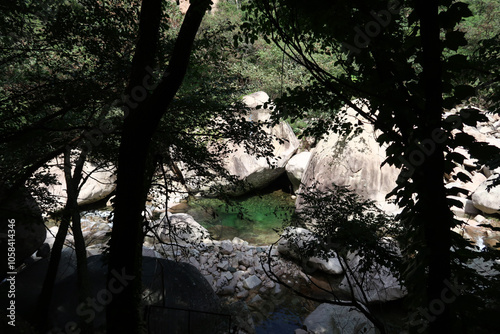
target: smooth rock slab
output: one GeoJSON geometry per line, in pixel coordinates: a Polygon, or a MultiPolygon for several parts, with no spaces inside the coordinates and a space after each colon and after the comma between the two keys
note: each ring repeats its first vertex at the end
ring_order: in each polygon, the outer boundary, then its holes
{"type": "Polygon", "coordinates": [[[301,153],[294,155],[288,162],[285,168],[289,179],[293,186],[294,192],[298,191],[304,171],[306,170],[308,164],[311,157],[311,152],[301,152],[301,153]]]}
{"type": "MultiPolygon", "coordinates": [[[[352,271],[352,273],[348,273],[351,282],[355,281],[359,283],[353,286],[354,296],[355,299],[363,303],[386,302],[403,298],[407,293],[406,289],[390,271],[387,267],[374,264],[368,272],[362,273],[359,269],[361,258],[357,255],[353,255],[348,264],[352,271]]],[[[348,293],[352,292],[347,277],[344,278],[338,287],[348,293]]]]}
{"type": "Polygon", "coordinates": [[[308,262],[308,266],[314,268],[316,268],[328,274],[336,275],[341,274],[343,273],[343,269],[338,259],[339,258],[333,257],[329,258],[326,260],[322,258],[316,257],[311,257],[308,262]]]}
{"type": "Polygon", "coordinates": [[[474,216],[480,213],[480,211],[473,205],[473,201],[470,200],[462,197],[456,196],[448,196],[447,198],[453,200],[457,202],[457,205],[453,205],[450,210],[456,215],[460,217],[466,217],[467,215],[474,216]],[[460,203],[462,204],[458,204],[458,202],[460,203]]]}
{"type": "Polygon", "coordinates": [[[195,221],[193,217],[185,213],[172,214],[168,213],[160,222],[157,233],[164,242],[174,242],[195,244],[199,244],[209,237],[209,232],[205,228],[195,221]]]}
{"type": "Polygon", "coordinates": [[[491,176],[478,187],[472,195],[472,201],[474,206],[478,209],[487,214],[492,214],[500,212],[500,186],[495,186],[490,189],[488,189],[497,179],[499,177],[498,173],[491,176]]]}
{"type": "Polygon", "coordinates": [[[307,327],[308,333],[321,334],[357,334],[361,333],[368,334],[376,334],[375,327],[362,313],[353,307],[336,305],[324,303],[320,305],[305,319],[304,324],[307,327]]]}
{"type": "Polygon", "coordinates": [[[320,270],[326,273],[335,275],[343,273],[343,270],[338,260],[333,252],[331,252],[331,256],[325,259],[318,257],[312,257],[308,258],[303,254],[301,254],[307,245],[317,243],[317,239],[312,231],[302,228],[295,228],[289,227],[283,232],[282,237],[278,244],[277,250],[282,254],[293,258],[299,261],[306,272],[311,273],[317,270],[320,270]]]}
{"type": "MultiPolygon", "coordinates": [[[[382,162],[386,159],[385,148],[380,146],[376,139],[379,134],[372,125],[364,124],[361,131],[358,135],[353,129],[346,136],[331,132],[317,144],[315,148],[311,151],[312,155],[302,178],[302,184],[298,192],[298,197],[296,203],[297,213],[303,209],[305,202],[300,193],[312,188],[318,191],[324,191],[331,187],[332,183],[338,186],[344,186],[366,199],[373,200],[382,209],[388,212],[393,212],[398,210],[397,206],[387,202],[386,195],[394,189],[399,175],[399,170],[387,164],[381,167],[382,162]]],[[[339,117],[343,117],[345,122],[357,125],[360,117],[352,108],[345,108],[339,112],[339,117]]],[[[362,105],[355,101],[366,113],[372,112],[366,105],[362,105]]]]}
{"type": "MultiPolygon", "coordinates": [[[[247,148],[241,143],[235,142],[228,140],[223,144],[230,153],[221,157],[221,161],[226,171],[237,179],[244,182],[246,186],[242,187],[232,184],[227,184],[227,181],[219,180],[219,185],[223,186],[227,192],[233,195],[241,195],[253,189],[259,189],[265,187],[285,172],[285,167],[290,158],[294,155],[300,143],[289,124],[283,121],[271,127],[267,125],[261,128],[266,133],[270,143],[271,156],[266,158],[258,155],[252,152],[248,152],[247,148]]],[[[248,110],[243,116],[249,122],[265,122],[269,121],[274,110],[271,102],[267,108],[262,107],[258,108],[271,100],[265,92],[257,92],[243,97],[243,102],[248,110]]],[[[202,177],[198,176],[192,171],[185,169],[183,173],[188,188],[196,192],[203,191],[210,192],[210,184],[218,181],[208,180],[202,177]]],[[[210,146],[209,150],[220,150],[220,148],[210,146]]]]}
{"type": "MultiPolygon", "coordinates": [[[[78,195],[78,205],[90,204],[96,202],[105,198],[115,190],[116,184],[115,167],[111,165],[107,166],[97,166],[89,162],[85,162],[83,169],[83,176],[86,180],[78,195]]],[[[62,167],[63,167],[63,158],[61,156],[48,162],[49,169],[49,173],[55,176],[57,184],[47,186],[43,186],[57,202],[57,210],[62,209],[66,202],[67,197],[66,190],[66,184],[62,167]]]]}

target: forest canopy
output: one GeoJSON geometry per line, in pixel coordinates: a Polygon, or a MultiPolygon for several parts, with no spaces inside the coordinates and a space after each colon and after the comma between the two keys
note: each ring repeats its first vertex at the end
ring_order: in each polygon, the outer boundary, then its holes
{"type": "MultiPolygon", "coordinates": [[[[483,319],[492,319],[498,310],[497,278],[480,277],[465,264],[473,258],[497,259],[496,251],[477,253],[452,228],[460,224],[451,214],[449,197],[465,190],[445,187],[443,177],[466,158],[455,150],[465,148],[478,164],[495,168],[500,165],[499,147],[479,142],[463,131],[463,124],[472,126],[484,119],[484,112],[500,113],[500,4],[494,0],[438,1],[359,1],[241,0],[192,0],[187,13],[181,13],[175,1],[16,0],[0,4],[0,203],[19,189],[28,189],[47,214],[54,212],[54,202],[42,186],[55,183],[46,163],[63,155],[68,187],[68,200],[62,214],[64,222],[78,225],[76,198],[82,179],[81,171],[85,162],[118,166],[113,231],[109,245],[110,269],[125,268],[135,273],[140,271],[142,241],[149,221],[143,214],[148,193],[165,174],[177,182],[185,182],[177,173],[179,161],[202,177],[233,179],[222,167],[220,156],[230,151],[224,140],[232,140],[243,145],[248,152],[268,158],[273,146],[259,126],[242,118],[242,97],[256,91],[266,91],[276,105],[273,122],[288,121],[307,147],[329,132],[349,132],[352,126],[339,121],[336,114],[345,106],[351,107],[367,122],[381,132],[376,141],[388,148],[385,163],[401,169],[400,180],[391,195],[402,211],[398,218],[403,226],[396,240],[403,245],[398,269],[409,292],[410,309],[425,308],[440,296],[450,281],[472,287],[433,319],[416,319],[418,324],[425,323],[430,333],[446,333],[477,325],[486,334],[490,329],[483,319]]],[[[110,333],[141,326],[139,277],[122,296],[112,301],[108,319],[110,333]],[[128,305],[130,317],[119,324],[120,314],[128,305]]],[[[163,183],[162,192],[176,191],[163,183]]]]}

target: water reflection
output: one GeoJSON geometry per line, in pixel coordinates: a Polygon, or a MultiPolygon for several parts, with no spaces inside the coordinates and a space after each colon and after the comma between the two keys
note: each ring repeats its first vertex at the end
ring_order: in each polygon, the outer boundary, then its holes
{"type": "MultiPolygon", "coordinates": [[[[277,232],[291,219],[295,209],[294,201],[289,194],[279,190],[270,193],[244,197],[233,199],[229,202],[224,201],[219,199],[209,198],[198,199],[189,201],[184,207],[182,211],[191,215],[195,220],[208,229],[213,238],[221,240],[237,237],[247,241],[251,244],[258,245],[268,245],[278,240],[279,236],[277,232]]],[[[179,208],[174,208],[178,212],[179,208]]]]}

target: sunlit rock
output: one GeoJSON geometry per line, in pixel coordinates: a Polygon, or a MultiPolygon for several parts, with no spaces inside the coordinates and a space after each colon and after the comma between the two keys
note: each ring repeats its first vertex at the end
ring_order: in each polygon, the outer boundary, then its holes
{"type": "Polygon", "coordinates": [[[500,185],[493,186],[493,184],[498,178],[500,174],[493,174],[476,189],[472,195],[472,201],[474,206],[478,209],[487,214],[492,214],[500,212],[500,185]]]}
{"type": "Polygon", "coordinates": [[[306,169],[311,157],[311,152],[302,152],[294,156],[287,162],[286,169],[288,177],[293,186],[295,193],[299,189],[302,177],[306,169]]]}
{"type": "MultiPolygon", "coordinates": [[[[97,166],[88,162],[83,165],[82,177],[85,181],[78,195],[78,205],[84,205],[93,203],[103,199],[110,195],[115,190],[116,186],[115,181],[116,181],[115,170],[114,166],[97,166]]],[[[59,210],[63,208],[66,203],[67,196],[66,191],[66,185],[63,168],[64,164],[62,158],[59,157],[47,163],[49,167],[48,172],[55,176],[57,184],[53,184],[46,187],[49,193],[57,203],[54,209],[59,210]]]]}
{"type": "Polygon", "coordinates": [[[373,334],[377,333],[373,324],[366,316],[354,307],[329,304],[323,303],[316,308],[305,320],[304,323],[309,333],[320,334],[335,334],[339,333],[346,334],[356,334],[358,333],[373,334]]]}
{"type": "MultiPolygon", "coordinates": [[[[189,190],[196,191],[210,192],[210,187],[217,183],[223,186],[224,190],[234,195],[241,195],[253,189],[258,189],[263,188],[272,182],[285,172],[285,167],[287,163],[294,154],[299,146],[299,141],[288,123],[281,121],[279,123],[271,127],[267,125],[263,126],[263,129],[271,140],[272,149],[272,153],[269,157],[258,156],[255,152],[249,153],[243,144],[227,141],[224,146],[231,153],[221,157],[223,165],[227,172],[238,180],[244,182],[245,186],[236,186],[225,181],[221,180],[216,181],[212,180],[206,180],[202,177],[196,175],[185,168],[183,169],[189,190]]],[[[243,97],[243,102],[249,109],[245,117],[248,122],[265,122],[269,121],[274,110],[274,106],[270,103],[267,108],[263,108],[264,104],[270,102],[269,96],[264,92],[257,92],[243,97]]],[[[258,143],[254,148],[258,151],[262,149],[258,143]]]]}
{"type": "Polygon", "coordinates": [[[330,252],[329,257],[309,256],[305,253],[305,249],[309,246],[317,244],[317,239],[311,231],[303,228],[286,228],[278,244],[278,251],[282,254],[297,260],[307,273],[312,273],[317,270],[320,270],[326,273],[335,275],[343,273],[343,270],[338,259],[333,251],[330,252]]]}
{"type": "MultiPolygon", "coordinates": [[[[399,170],[387,164],[381,167],[382,162],[387,158],[385,150],[376,140],[378,134],[370,124],[364,123],[360,126],[360,134],[354,131],[355,127],[345,135],[331,132],[319,142],[311,152],[312,156],[302,178],[302,185],[298,192],[297,205],[297,211],[303,207],[303,200],[300,196],[300,192],[315,186],[318,191],[324,191],[332,185],[343,186],[366,199],[375,201],[378,206],[384,210],[390,212],[397,210],[396,206],[386,201],[386,195],[395,188],[399,174],[399,170]]],[[[358,124],[359,118],[353,109],[342,110],[344,121],[354,125],[358,124]]],[[[366,106],[362,107],[366,112],[370,112],[366,106]]]]}
{"type": "Polygon", "coordinates": [[[209,238],[209,232],[197,222],[190,215],[183,213],[172,214],[168,213],[159,223],[158,234],[163,241],[168,242],[173,242],[193,244],[200,243],[209,238]]]}

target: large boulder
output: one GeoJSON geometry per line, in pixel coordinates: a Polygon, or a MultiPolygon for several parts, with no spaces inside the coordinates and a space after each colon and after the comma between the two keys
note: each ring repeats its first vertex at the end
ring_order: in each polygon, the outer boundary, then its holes
{"type": "MultiPolygon", "coordinates": [[[[225,168],[239,179],[247,182],[254,189],[262,188],[266,186],[285,172],[285,167],[287,163],[294,154],[299,146],[299,141],[288,123],[281,121],[280,123],[271,128],[266,127],[264,130],[271,136],[273,136],[272,144],[274,148],[273,156],[269,159],[248,154],[243,146],[237,144],[231,143],[233,153],[224,160],[225,168]]],[[[256,108],[270,102],[269,96],[263,92],[257,92],[244,97],[243,101],[250,110],[247,116],[247,120],[255,122],[260,121],[265,122],[270,120],[273,109],[272,107],[264,108],[256,108]]]]}
{"type": "MultiPolygon", "coordinates": [[[[463,126],[463,131],[468,134],[474,137],[475,140],[479,142],[483,142],[496,147],[500,148],[500,138],[493,136],[499,131],[498,128],[495,128],[487,126],[490,130],[488,132],[483,130],[487,127],[481,125],[479,122],[476,126],[477,127],[466,125],[463,126]]],[[[485,116],[489,116],[486,112],[485,116]]]]}
{"type": "Polygon", "coordinates": [[[374,263],[368,271],[360,270],[361,262],[361,257],[356,254],[351,254],[347,264],[350,269],[338,287],[347,293],[351,294],[351,290],[355,299],[363,303],[371,303],[384,302],[396,300],[403,298],[407,293],[406,289],[392,272],[387,267],[380,265],[374,263]]]}
{"type": "Polygon", "coordinates": [[[305,319],[304,324],[307,329],[307,333],[322,334],[359,334],[357,333],[373,334],[377,333],[373,324],[366,316],[354,307],[324,303],[320,305],[305,319]]]}
{"type": "MultiPolygon", "coordinates": [[[[373,126],[366,123],[362,124],[360,134],[356,133],[354,125],[358,123],[360,118],[353,109],[349,108],[340,111],[344,122],[350,122],[353,126],[352,130],[345,134],[331,132],[323,139],[317,145],[312,151],[312,156],[302,179],[302,184],[296,205],[299,212],[303,204],[300,192],[314,187],[319,191],[324,191],[332,185],[344,186],[367,199],[375,201],[378,206],[388,212],[393,212],[397,210],[396,206],[387,202],[385,196],[395,188],[397,179],[399,175],[399,170],[386,164],[381,168],[382,163],[386,158],[385,148],[376,141],[378,133],[374,130],[373,126]]],[[[365,106],[365,111],[370,112],[365,106]]]]}
{"type": "Polygon", "coordinates": [[[475,208],[476,208],[487,214],[492,214],[500,212],[500,185],[492,186],[494,182],[499,178],[499,174],[493,174],[486,180],[476,189],[472,195],[472,202],[475,208]]]}
{"type": "MultiPolygon", "coordinates": [[[[232,152],[221,158],[224,168],[239,181],[243,181],[247,187],[234,187],[234,185],[221,182],[227,192],[233,195],[241,195],[253,189],[264,188],[284,173],[286,164],[295,153],[299,146],[299,141],[288,123],[282,121],[272,127],[268,126],[264,126],[263,130],[269,135],[272,142],[273,149],[272,156],[267,158],[248,153],[244,145],[230,141],[226,143],[227,152],[232,152]]],[[[247,121],[252,122],[264,122],[269,121],[273,112],[274,108],[270,102],[269,96],[264,92],[258,92],[243,97],[243,102],[249,110],[245,116],[247,121]],[[262,107],[265,103],[269,103],[267,108],[262,107]]],[[[191,191],[208,191],[210,188],[210,184],[204,184],[199,180],[203,178],[192,177],[192,172],[184,170],[183,173],[187,175],[186,179],[193,179],[187,183],[191,191]]]]}
{"type": "MultiPolygon", "coordinates": [[[[90,204],[101,200],[105,198],[115,190],[116,186],[115,168],[112,166],[97,166],[89,162],[85,162],[83,169],[83,176],[86,180],[79,193],[78,198],[78,204],[83,205],[90,204]]],[[[62,209],[66,203],[67,194],[66,193],[66,184],[63,169],[63,161],[61,158],[57,158],[48,163],[49,168],[48,172],[54,176],[57,182],[56,184],[50,185],[46,188],[57,202],[56,209],[62,209]]]]}
{"type": "Polygon", "coordinates": [[[15,267],[20,265],[43,245],[46,236],[45,227],[41,211],[36,202],[26,189],[20,189],[9,196],[4,202],[0,203],[0,217],[2,217],[2,222],[0,225],[0,250],[2,254],[2,268],[9,272],[14,271],[15,268],[7,268],[8,253],[15,253],[15,267]],[[9,246],[15,250],[9,250],[9,246]]]}
{"type": "Polygon", "coordinates": [[[318,269],[325,273],[335,275],[343,273],[342,267],[338,259],[332,251],[328,257],[310,256],[306,253],[305,249],[310,247],[318,242],[317,239],[312,232],[304,228],[297,228],[287,227],[283,233],[278,243],[278,252],[284,255],[299,261],[306,273],[310,274],[318,269]]]}
{"type": "Polygon", "coordinates": [[[289,179],[293,186],[294,192],[297,192],[299,188],[301,183],[302,177],[306,169],[311,157],[311,152],[302,152],[293,156],[288,162],[285,168],[289,179]]]}
{"type": "Polygon", "coordinates": [[[450,196],[452,195],[446,197],[454,202],[454,203],[450,208],[450,210],[454,213],[456,217],[463,217],[474,216],[478,214],[479,214],[479,210],[475,207],[474,208],[473,202],[469,199],[463,197],[457,196],[450,196]]]}
{"type": "Polygon", "coordinates": [[[191,215],[184,213],[180,213],[172,214],[168,212],[165,218],[164,216],[159,222],[157,233],[161,240],[167,242],[173,242],[183,244],[199,244],[210,237],[209,231],[195,221],[191,215]]]}
{"type": "MultiPolygon", "coordinates": [[[[143,307],[147,306],[149,326],[150,330],[161,328],[163,332],[174,333],[187,333],[189,327],[192,333],[217,333],[220,325],[228,327],[228,317],[208,314],[203,312],[210,312],[217,313],[221,311],[221,304],[218,297],[200,272],[191,265],[168,260],[150,257],[143,257],[142,272],[142,284],[143,288],[142,297],[143,307]]],[[[91,321],[95,328],[103,329],[105,325],[105,308],[116,294],[134,278],[131,274],[121,271],[113,272],[114,282],[107,285],[107,266],[102,255],[88,257],[89,278],[92,283],[92,291],[88,305],[81,305],[78,301],[77,276],[73,269],[69,275],[58,277],[55,286],[50,320],[54,327],[64,330],[69,326],[78,323],[80,314],[84,321],[91,321]]],[[[24,274],[17,277],[16,283],[22,291],[15,291],[31,297],[32,302],[27,301],[33,308],[41,288],[41,282],[40,277],[44,277],[47,266],[42,263],[36,268],[36,277],[31,266],[25,270],[24,274]]],[[[22,317],[30,319],[25,313],[30,310],[23,310],[22,317]]]]}

